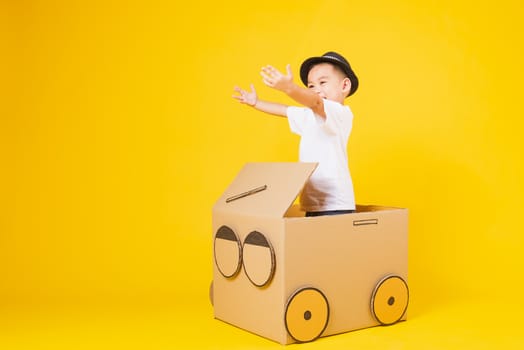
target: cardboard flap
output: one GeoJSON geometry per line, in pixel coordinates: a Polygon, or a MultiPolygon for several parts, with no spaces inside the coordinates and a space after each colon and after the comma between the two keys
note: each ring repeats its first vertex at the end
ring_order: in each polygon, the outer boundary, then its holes
{"type": "Polygon", "coordinates": [[[233,181],[215,204],[214,211],[223,211],[262,216],[283,217],[287,210],[292,204],[301,191],[304,185],[316,168],[317,163],[288,162],[276,163],[247,163],[241,170],[233,181]]]}

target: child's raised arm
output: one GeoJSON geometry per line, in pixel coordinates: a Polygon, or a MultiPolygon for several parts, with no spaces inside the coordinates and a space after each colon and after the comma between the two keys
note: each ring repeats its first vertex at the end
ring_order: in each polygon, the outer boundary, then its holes
{"type": "Polygon", "coordinates": [[[231,96],[236,99],[241,103],[246,104],[255,108],[256,109],[266,113],[278,116],[287,117],[287,105],[280,104],[261,100],[259,100],[255,89],[252,83],[251,86],[251,91],[244,90],[237,86],[234,87],[234,90],[239,94],[231,96]]]}

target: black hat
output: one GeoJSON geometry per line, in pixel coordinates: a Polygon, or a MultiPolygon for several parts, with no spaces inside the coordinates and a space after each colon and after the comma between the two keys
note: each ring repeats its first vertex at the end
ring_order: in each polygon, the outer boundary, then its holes
{"type": "Polygon", "coordinates": [[[328,52],[323,55],[319,57],[312,57],[305,60],[302,64],[300,70],[300,76],[303,83],[307,86],[308,82],[308,74],[311,68],[315,65],[321,63],[330,63],[340,67],[350,80],[351,82],[351,89],[348,96],[352,95],[358,88],[359,81],[357,77],[353,71],[348,61],[344,57],[339,54],[335,52],[328,52]]]}

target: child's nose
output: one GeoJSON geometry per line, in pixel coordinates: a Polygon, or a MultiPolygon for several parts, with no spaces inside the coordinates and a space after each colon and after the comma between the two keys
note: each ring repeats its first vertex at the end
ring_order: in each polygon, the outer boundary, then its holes
{"type": "Polygon", "coordinates": [[[321,97],[324,98],[325,96],[324,92],[320,89],[316,89],[318,90],[315,90],[315,93],[321,97]]]}

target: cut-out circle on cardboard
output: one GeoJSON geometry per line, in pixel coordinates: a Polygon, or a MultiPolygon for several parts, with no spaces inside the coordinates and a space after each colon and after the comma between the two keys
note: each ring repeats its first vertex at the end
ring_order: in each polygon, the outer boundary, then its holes
{"type": "Polygon", "coordinates": [[[409,301],[409,292],[407,284],[400,276],[388,275],[378,282],[373,292],[371,300],[371,310],[374,316],[381,325],[390,325],[399,321],[404,315],[407,309],[409,301]]]}
{"type": "Polygon", "coordinates": [[[216,231],[214,242],[214,254],[216,266],[222,275],[227,278],[232,278],[241,270],[242,248],[239,237],[237,235],[230,227],[223,225],[216,231]]]}
{"type": "Polygon", "coordinates": [[[312,287],[305,287],[298,290],[292,295],[287,303],[285,313],[285,325],[289,335],[298,342],[307,342],[312,341],[320,337],[326,328],[328,323],[330,311],[327,299],[321,291],[312,287]]]}
{"type": "Polygon", "coordinates": [[[244,240],[242,251],[243,251],[243,255],[242,259],[245,272],[248,278],[255,286],[264,287],[270,283],[274,275],[276,263],[274,250],[268,239],[261,233],[257,231],[251,231],[244,240]]]}

